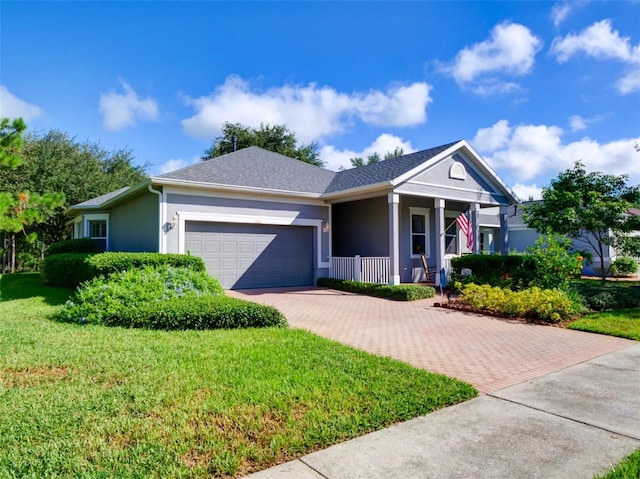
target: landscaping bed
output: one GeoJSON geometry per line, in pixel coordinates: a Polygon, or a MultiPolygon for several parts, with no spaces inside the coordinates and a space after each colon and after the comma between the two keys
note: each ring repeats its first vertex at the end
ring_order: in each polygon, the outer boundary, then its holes
{"type": "Polygon", "coordinates": [[[462,382],[415,368],[401,362],[371,355],[300,330],[281,328],[173,331],[126,328],[52,321],[48,318],[61,310],[71,290],[43,287],[37,274],[0,276],[0,477],[104,477],[236,477],[281,463],[360,435],[477,396],[476,389],[462,382]]]}

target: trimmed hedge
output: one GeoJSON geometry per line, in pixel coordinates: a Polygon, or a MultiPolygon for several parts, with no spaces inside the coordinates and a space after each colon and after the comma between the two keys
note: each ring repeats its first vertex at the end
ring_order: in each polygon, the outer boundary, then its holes
{"type": "Polygon", "coordinates": [[[44,254],[45,257],[58,254],[69,253],[98,253],[99,251],[94,240],[90,238],[80,238],[76,239],[65,240],[54,243],[47,248],[44,254]]]}
{"type": "Polygon", "coordinates": [[[145,302],[135,307],[124,310],[118,315],[106,317],[103,324],[110,326],[119,326],[150,329],[179,330],[193,329],[197,330],[212,329],[224,329],[266,327],[287,327],[287,320],[276,308],[239,299],[222,296],[200,296],[175,298],[158,302],[145,302]]]}
{"type": "Polygon", "coordinates": [[[177,254],[145,253],[107,252],[96,254],[68,253],[51,255],[45,258],[42,267],[42,275],[44,282],[50,285],[70,288],[74,289],[80,284],[93,278],[100,276],[106,277],[113,273],[148,266],[160,266],[164,265],[176,267],[186,267],[196,271],[205,271],[205,265],[202,259],[194,256],[177,254]]]}
{"type": "Polygon", "coordinates": [[[414,285],[385,285],[329,278],[319,278],[317,282],[318,287],[319,286],[349,292],[367,295],[377,297],[402,301],[410,301],[435,297],[435,292],[434,288],[428,286],[414,285]]]}
{"type": "Polygon", "coordinates": [[[93,255],[90,253],[61,253],[47,256],[42,263],[41,268],[41,275],[45,283],[54,286],[75,289],[78,285],[95,277],[95,270],[91,264],[86,260],[93,255]]]}
{"type": "Polygon", "coordinates": [[[620,257],[615,260],[612,265],[612,274],[615,276],[631,276],[635,275],[638,271],[639,264],[635,259],[628,257],[620,257]]]}
{"type": "Polygon", "coordinates": [[[494,255],[470,254],[452,258],[451,263],[453,274],[451,283],[458,281],[464,283],[488,284],[492,286],[501,286],[507,281],[512,285],[512,289],[526,288],[535,279],[536,269],[535,257],[528,255],[494,255]],[[473,272],[471,276],[461,276],[462,269],[469,269],[473,272]]]}

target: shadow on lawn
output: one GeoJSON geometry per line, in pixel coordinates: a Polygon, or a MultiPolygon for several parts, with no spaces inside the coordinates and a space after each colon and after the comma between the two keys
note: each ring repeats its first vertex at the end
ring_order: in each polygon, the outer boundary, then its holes
{"type": "Polygon", "coordinates": [[[16,273],[12,274],[5,274],[0,276],[0,302],[37,297],[43,298],[46,303],[52,305],[62,305],[71,295],[73,290],[62,288],[45,286],[39,273],[16,273]]]}

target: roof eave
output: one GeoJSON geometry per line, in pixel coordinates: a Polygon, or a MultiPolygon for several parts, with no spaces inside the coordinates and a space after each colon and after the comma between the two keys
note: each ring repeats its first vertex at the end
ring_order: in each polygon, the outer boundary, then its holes
{"type": "Polygon", "coordinates": [[[356,187],[351,188],[323,194],[322,198],[326,200],[334,200],[346,197],[360,195],[379,191],[383,190],[387,190],[391,191],[393,187],[392,181],[385,181],[378,183],[356,187]]]}
{"type": "Polygon", "coordinates": [[[297,198],[318,199],[322,197],[321,193],[304,192],[284,190],[234,185],[212,183],[157,177],[152,177],[150,183],[154,185],[179,186],[201,189],[205,189],[221,191],[245,193],[256,193],[269,196],[284,196],[297,198]]]}
{"type": "Polygon", "coordinates": [[[140,192],[141,190],[146,189],[147,185],[150,184],[150,180],[148,179],[140,183],[131,187],[119,194],[98,205],[89,205],[83,206],[79,205],[71,206],[64,211],[67,214],[77,211],[95,210],[106,209],[113,206],[130,197],[140,192]]]}

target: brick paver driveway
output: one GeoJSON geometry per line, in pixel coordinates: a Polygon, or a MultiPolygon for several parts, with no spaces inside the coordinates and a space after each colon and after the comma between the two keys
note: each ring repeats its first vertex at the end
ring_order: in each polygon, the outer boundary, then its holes
{"type": "Polygon", "coordinates": [[[597,356],[635,344],[634,341],[553,327],[506,320],[475,314],[433,307],[438,298],[411,302],[398,302],[318,288],[288,289],[230,291],[229,295],[276,307],[285,314],[291,327],[301,328],[375,354],[392,357],[421,368],[459,378],[472,384],[483,393],[489,393],[593,358],[597,356]]]}

